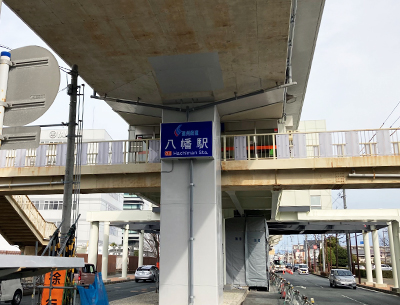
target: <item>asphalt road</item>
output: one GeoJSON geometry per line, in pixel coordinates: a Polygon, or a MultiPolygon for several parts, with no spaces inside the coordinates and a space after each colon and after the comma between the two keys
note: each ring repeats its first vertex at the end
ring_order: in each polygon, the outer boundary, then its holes
{"type": "MultiPolygon", "coordinates": [[[[155,290],[155,283],[145,282],[141,282],[137,283],[134,281],[130,281],[128,282],[118,283],[105,285],[108,296],[109,302],[119,300],[143,293],[149,292],[155,290]]],[[[24,296],[22,300],[21,305],[31,305],[31,296],[24,296]]]]}
{"type": "Polygon", "coordinates": [[[331,288],[328,279],[312,275],[299,275],[295,272],[293,275],[286,273],[284,276],[294,287],[309,298],[309,299],[313,297],[316,305],[346,304],[381,305],[400,305],[400,297],[371,290],[359,287],[355,290],[351,288],[331,288]]]}

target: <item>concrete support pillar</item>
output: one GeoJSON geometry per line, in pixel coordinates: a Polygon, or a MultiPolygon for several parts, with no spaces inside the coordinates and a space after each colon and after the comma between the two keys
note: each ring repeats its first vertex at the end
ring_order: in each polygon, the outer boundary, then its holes
{"type": "Polygon", "coordinates": [[[97,266],[98,247],[99,237],[99,222],[97,221],[92,221],[90,225],[89,247],[88,250],[88,263],[92,264],[96,266],[97,266]]]}
{"type": "Polygon", "coordinates": [[[225,219],[223,216],[222,221],[222,235],[223,249],[222,247],[223,253],[223,284],[226,285],[226,232],[225,223],[225,219]]]}
{"type": "Polygon", "coordinates": [[[144,266],[143,265],[143,260],[144,252],[143,254],[144,246],[144,232],[143,230],[139,232],[139,244],[138,261],[138,267],[144,266]]]}
{"type": "Polygon", "coordinates": [[[363,236],[364,248],[365,258],[366,270],[367,280],[366,284],[369,285],[373,285],[373,279],[372,268],[370,251],[369,232],[363,231],[363,236]]]}
{"type": "Polygon", "coordinates": [[[390,221],[388,228],[388,233],[390,249],[391,257],[392,268],[393,280],[393,288],[399,288],[398,278],[397,273],[397,266],[395,249],[393,231],[392,224],[390,221]]]}
{"type": "MultiPolygon", "coordinates": [[[[399,222],[397,221],[392,221],[393,244],[397,273],[397,280],[400,281],[400,235],[399,222]]],[[[399,284],[398,282],[397,289],[396,288],[393,290],[399,290],[399,284]]],[[[392,259],[392,264],[393,262],[393,257],[392,259]]]]}
{"type": "Polygon", "coordinates": [[[376,274],[376,284],[373,285],[376,287],[381,287],[385,286],[383,283],[383,278],[381,266],[380,249],[379,244],[379,240],[378,231],[374,228],[372,231],[372,237],[374,253],[375,272],[376,274]]]}
{"type": "Polygon", "coordinates": [[[326,272],[326,264],[325,249],[325,243],[324,234],[322,237],[322,240],[320,248],[322,252],[323,269],[323,272],[326,272]]]}
{"type": "MultiPolygon", "coordinates": [[[[219,115],[216,106],[189,113],[188,121],[213,121],[213,153],[214,159],[197,159],[193,161],[193,180],[194,184],[193,197],[193,288],[194,304],[218,305],[223,303],[223,260],[222,239],[221,182],[220,156],[221,152],[219,115]]],[[[189,239],[190,165],[190,160],[163,160],[161,176],[161,212],[160,216],[161,232],[160,291],[160,305],[187,305],[189,301],[189,239]]],[[[163,111],[163,123],[187,121],[186,113],[163,111]]]]}
{"type": "Polygon", "coordinates": [[[274,220],[276,218],[278,211],[282,194],[282,191],[272,191],[272,200],[271,215],[271,219],[274,220]]]}
{"type": "Polygon", "coordinates": [[[129,225],[130,224],[126,225],[124,229],[123,242],[122,264],[122,278],[127,278],[128,264],[128,248],[129,230],[129,225]]]}
{"type": "Polygon", "coordinates": [[[23,246],[25,247],[20,247],[21,253],[21,255],[34,255],[32,256],[36,255],[35,252],[35,246],[23,246]]]}
{"type": "Polygon", "coordinates": [[[108,258],[109,254],[108,250],[109,244],[109,236],[110,226],[110,222],[105,222],[104,225],[103,232],[104,230],[103,242],[102,261],[102,276],[103,282],[107,282],[108,281],[107,276],[108,278],[108,258]]]}

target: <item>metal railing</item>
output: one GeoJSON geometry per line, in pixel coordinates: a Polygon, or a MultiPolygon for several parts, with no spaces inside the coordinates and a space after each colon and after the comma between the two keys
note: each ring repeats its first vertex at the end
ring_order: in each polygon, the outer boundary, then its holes
{"type": "Polygon", "coordinates": [[[400,155],[400,129],[371,129],[368,130],[328,131],[318,132],[299,132],[264,134],[230,135],[223,135],[221,141],[222,160],[226,161],[235,160],[285,159],[300,158],[346,157],[357,157],[388,155],[400,155]]]}
{"type": "Polygon", "coordinates": [[[284,299],[284,304],[291,305],[310,305],[314,304],[314,300],[312,297],[309,301],[308,297],[301,294],[300,291],[294,289],[293,285],[288,281],[284,278],[273,272],[270,272],[270,285],[275,288],[277,292],[281,294],[281,298],[284,299]]]}
{"type": "MultiPolygon", "coordinates": [[[[373,130],[326,131],[320,132],[301,132],[239,135],[221,135],[221,161],[244,160],[262,160],[334,157],[338,158],[349,157],[364,157],[377,156],[400,155],[400,129],[379,129],[373,130]]],[[[139,139],[137,140],[84,142],[82,149],[82,165],[96,165],[154,163],[160,163],[160,139],[139,139]]],[[[22,167],[65,166],[66,143],[51,143],[49,144],[41,144],[38,149],[0,151],[0,167],[22,167]]]]}
{"type": "Polygon", "coordinates": [[[30,200],[27,196],[23,195],[12,195],[11,197],[20,209],[27,217],[32,224],[36,229],[43,239],[47,239],[53,234],[56,229],[56,225],[51,222],[47,222],[36,208],[34,204],[30,200]]]}

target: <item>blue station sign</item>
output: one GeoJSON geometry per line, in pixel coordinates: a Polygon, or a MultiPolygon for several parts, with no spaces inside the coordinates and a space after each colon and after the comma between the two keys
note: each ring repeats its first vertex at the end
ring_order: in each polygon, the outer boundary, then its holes
{"type": "Polygon", "coordinates": [[[161,123],[161,158],[165,159],[190,158],[213,158],[213,148],[212,146],[213,142],[212,121],[207,121],[205,122],[196,122],[174,123],[161,123]]]}

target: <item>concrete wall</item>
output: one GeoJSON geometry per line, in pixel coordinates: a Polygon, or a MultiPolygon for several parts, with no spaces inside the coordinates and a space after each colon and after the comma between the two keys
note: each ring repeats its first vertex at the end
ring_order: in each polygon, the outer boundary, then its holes
{"type": "MultiPolygon", "coordinates": [[[[121,270],[121,266],[122,256],[110,255],[109,254],[108,269],[108,274],[112,275],[120,271],[121,270]]],[[[138,267],[138,257],[136,256],[129,256],[128,273],[134,273],[138,267]]],[[[144,265],[156,265],[157,261],[157,259],[152,257],[144,257],[143,260],[144,265]]],[[[99,254],[97,258],[97,263],[96,270],[99,272],[103,271],[102,270],[102,255],[99,254]]],[[[86,263],[88,255],[86,254],[77,254],[78,257],[83,257],[86,263]]]]}

